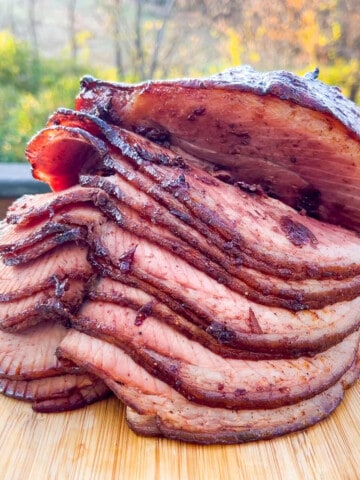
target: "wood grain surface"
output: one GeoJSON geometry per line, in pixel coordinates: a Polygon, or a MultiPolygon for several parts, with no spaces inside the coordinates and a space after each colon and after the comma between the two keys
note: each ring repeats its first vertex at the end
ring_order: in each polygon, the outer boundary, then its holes
{"type": "Polygon", "coordinates": [[[307,480],[360,480],[360,380],[346,394],[345,400],[331,416],[321,423],[307,430],[276,439],[239,445],[221,446],[199,446],[161,439],[138,437],[129,430],[124,419],[124,410],[122,404],[113,398],[77,411],[58,414],[35,414],[28,404],[0,396],[0,479],[5,480],[104,480],[112,479],[131,480],[262,480],[266,479],[307,480]]]}

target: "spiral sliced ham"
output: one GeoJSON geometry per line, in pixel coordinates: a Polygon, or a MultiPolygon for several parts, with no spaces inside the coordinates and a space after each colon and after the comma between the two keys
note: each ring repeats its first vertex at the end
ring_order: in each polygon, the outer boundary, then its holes
{"type": "Polygon", "coordinates": [[[35,177],[48,183],[54,192],[21,197],[10,207],[0,233],[0,330],[0,390],[6,395],[32,402],[35,411],[49,412],[77,408],[105,397],[112,391],[126,406],[128,425],[137,433],[201,443],[234,443],[273,437],[305,428],[328,416],[340,403],[346,390],[359,377],[360,265],[358,158],[360,151],[359,110],[335,89],[325,86],[312,75],[301,78],[285,72],[259,73],[245,67],[206,79],[149,82],[137,85],[112,84],[85,77],[76,104],[77,111],[58,109],[29,143],[26,152],[35,177]]]}

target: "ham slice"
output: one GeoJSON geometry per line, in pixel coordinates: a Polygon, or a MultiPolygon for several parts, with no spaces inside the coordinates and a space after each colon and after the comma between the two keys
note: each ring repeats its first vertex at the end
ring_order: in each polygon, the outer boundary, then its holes
{"type": "Polygon", "coordinates": [[[34,326],[21,333],[9,333],[0,331],[0,343],[1,347],[0,362],[0,377],[12,380],[30,380],[63,374],[74,374],[80,369],[71,362],[64,361],[60,361],[55,354],[56,347],[65,336],[67,332],[65,326],[53,320],[49,320],[41,325],[34,326]]]}
{"type": "Polygon", "coordinates": [[[133,431],[140,435],[165,437],[186,442],[205,444],[234,444],[269,439],[307,428],[324,419],[339,405],[343,397],[343,390],[339,383],[328,390],[309,399],[296,404],[272,410],[246,410],[234,411],[222,409],[211,409],[193,405],[180,399],[167,401],[157,395],[141,394],[137,390],[124,387],[115,382],[108,380],[107,384],[115,390],[120,398],[132,399],[134,407],[126,407],[126,417],[128,424],[133,431]]]}
{"type": "Polygon", "coordinates": [[[82,375],[73,375],[69,374],[30,380],[11,380],[0,378],[0,392],[9,397],[19,400],[27,401],[32,403],[32,409],[37,412],[46,413],[50,413],[68,411],[84,407],[102,399],[107,398],[110,394],[109,388],[99,379],[86,373],[82,375]]]}

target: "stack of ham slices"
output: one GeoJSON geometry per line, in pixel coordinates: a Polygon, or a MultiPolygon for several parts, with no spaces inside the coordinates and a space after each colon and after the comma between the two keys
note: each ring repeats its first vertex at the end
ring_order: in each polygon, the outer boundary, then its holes
{"type": "Polygon", "coordinates": [[[136,433],[200,443],[233,443],[269,438],[305,428],[327,417],[340,403],[346,390],[360,375],[359,339],[360,313],[360,110],[337,90],[318,81],[315,73],[301,78],[287,72],[259,73],[245,66],[205,79],[148,82],[136,85],[114,84],[85,77],[74,110],[60,109],[50,117],[46,126],[30,141],[26,153],[35,177],[48,183],[54,192],[21,197],[9,209],[1,228],[0,249],[2,260],[0,279],[0,389],[4,394],[31,401],[35,410],[46,412],[74,409],[114,394],[125,404],[128,424],[136,433]]]}

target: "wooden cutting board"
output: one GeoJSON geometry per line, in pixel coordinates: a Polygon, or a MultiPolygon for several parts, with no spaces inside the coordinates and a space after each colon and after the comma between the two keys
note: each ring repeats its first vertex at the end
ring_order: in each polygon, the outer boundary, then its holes
{"type": "Polygon", "coordinates": [[[5,480],[149,480],[262,480],[266,479],[305,480],[360,480],[360,380],[347,392],[344,402],[329,418],[308,430],[272,440],[239,445],[221,446],[201,446],[160,439],[138,437],[129,430],[124,419],[124,409],[120,402],[113,398],[77,411],[60,414],[35,414],[27,404],[0,396],[0,479],[5,480]]]}

